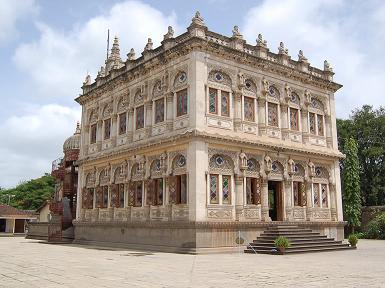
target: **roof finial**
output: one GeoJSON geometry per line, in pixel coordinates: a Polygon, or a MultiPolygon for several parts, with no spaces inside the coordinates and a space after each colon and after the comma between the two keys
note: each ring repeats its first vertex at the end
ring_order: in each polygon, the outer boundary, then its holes
{"type": "Polygon", "coordinates": [[[267,46],[267,41],[263,39],[262,34],[258,34],[258,36],[256,40],[257,44],[258,47],[262,47],[266,48],[267,46]]]}
{"type": "Polygon", "coordinates": [[[195,15],[192,19],[192,24],[200,25],[201,26],[205,26],[204,20],[201,16],[199,11],[196,11],[195,15]]]}
{"type": "Polygon", "coordinates": [[[74,134],[80,134],[81,130],[80,126],[80,122],[78,120],[77,122],[76,129],[74,134]]]}

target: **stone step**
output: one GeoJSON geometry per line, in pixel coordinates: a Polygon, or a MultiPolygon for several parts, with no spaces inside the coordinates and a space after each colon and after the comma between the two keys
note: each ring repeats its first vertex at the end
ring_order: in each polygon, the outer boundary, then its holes
{"type": "MultiPolygon", "coordinates": [[[[334,247],[342,247],[349,246],[348,244],[336,243],[330,243],[324,244],[326,243],[320,244],[312,243],[309,243],[305,244],[296,246],[292,246],[287,248],[286,251],[293,251],[306,249],[334,247]]],[[[273,249],[278,249],[274,246],[267,246],[257,245],[250,243],[249,245],[255,250],[257,251],[262,250],[266,251],[266,250],[270,251],[273,249]]]]}
{"type": "MultiPolygon", "coordinates": [[[[342,243],[342,241],[336,241],[333,239],[325,238],[321,238],[323,239],[313,240],[315,239],[297,240],[292,240],[290,241],[291,245],[305,244],[310,242],[313,243],[332,243],[337,242],[342,243]]],[[[262,244],[266,245],[270,244],[274,245],[274,240],[253,240],[253,242],[251,243],[262,244]]]]}
{"type": "Polygon", "coordinates": [[[298,232],[266,232],[266,231],[262,233],[261,236],[282,236],[299,235],[303,236],[306,235],[320,235],[320,233],[318,232],[296,231],[298,232]]]}
{"type": "Polygon", "coordinates": [[[262,254],[268,254],[279,255],[297,253],[304,253],[323,252],[333,251],[344,250],[348,250],[355,249],[355,248],[348,246],[343,246],[339,247],[333,247],[315,248],[311,249],[293,250],[287,250],[283,253],[279,252],[280,251],[275,252],[269,251],[258,251],[254,252],[253,250],[249,249],[244,250],[244,253],[248,253],[255,254],[255,253],[262,254]]]}
{"type": "MultiPolygon", "coordinates": [[[[292,235],[288,236],[284,236],[290,241],[291,240],[308,239],[327,239],[327,237],[323,235],[319,235],[305,236],[292,235]]],[[[276,236],[261,236],[257,237],[257,240],[274,240],[278,237],[276,236]]]]}
{"type": "Polygon", "coordinates": [[[303,229],[297,228],[299,229],[269,229],[264,231],[264,232],[271,233],[288,232],[314,232],[310,229],[303,229]]]}

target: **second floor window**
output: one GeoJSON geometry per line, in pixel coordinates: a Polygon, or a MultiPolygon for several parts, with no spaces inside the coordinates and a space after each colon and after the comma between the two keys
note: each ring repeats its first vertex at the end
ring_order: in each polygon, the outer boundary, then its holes
{"type": "Polygon", "coordinates": [[[229,92],[225,91],[221,91],[213,88],[209,88],[209,94],[208,105],[209,113],[218,115],[220,113],[221,116],[229,116],[230,114],[230,101],[229,92]],[[217,96],[220,95],[220,97],[217,96]]]}
{"type": "Polygon", "coordinates": [[[164,104],[164,100],[163,98],[155,101],[155,124],[158,123],[163,122],[164,120],[164,104]]]}
{"type": "Polygon", "coordinates": [[[290,114],[290,129],[298,131],[299,129],[299,110],[295,108],[289,108],[290,114]]]}
{"type": "Polygon", "coordinates": [[[255,120],[255,116],[254,99],[249,97],[244,97],[244,120],[254,122],[255,120]]]}
{"type": "Polygon", "coordinates": [[[278,105],[274,103],[268,103],[268,107],[267,105],[268,111],[268,124],[269,126],[273,126],[277,127],[279,126],[278,121],[278,105]]]}
{"type": "Polygon", "coordinates": [[[90,142],[92,144],[96,143],[97,129],[97,124],[92,124],[94,125],[91,125],[90,142]]]}
{"type": "Polygon", "coordinates": [[[310,133],[315,135],[324,136],[324,130],[323,119],[323,115],[318,114],[310,112],[309,113],[309,131],[310,133]]]}
{"type": "Polygon", "coordinates": [[[104,139],[110,139],[111,135],[111,120],[110,118],[105,120],[104,121],[104,139]]]}
{"type": "Polygon", "coordinates": [[[183,90],[177,92],[177,96],[176,94],[177,100],[177,117],[187,114],[188,105],[187,102],[188,100],[187,89],[183,89],[183,90]]]}
{"type": "Polygon", "coordinates": [[[140,106],[136,108],[136,129],[139,129],[144,128],[144,106],[140,106]]]}
{"type": "Polygon", "coordinates": [[[119,135],[125,134],[126,133],[127,125],[127,114],[125,113],[123,113],[119,115],[119,135]]]}

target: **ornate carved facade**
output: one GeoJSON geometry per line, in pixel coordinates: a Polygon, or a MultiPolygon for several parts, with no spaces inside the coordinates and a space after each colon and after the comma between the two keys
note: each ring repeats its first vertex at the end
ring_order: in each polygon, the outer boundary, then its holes
{"type": "Polygon", "coordinates": [[[133,225],[137,222],[145,227],[154,221],[165,223],[205,223],[229,225],[260,225],[274,221],[318,222],[328,229],[343,221],[338,160],[342,156],[337,147],[334,94],[341,86],[333,81],[333,73],[328,63],[323,70],[311,67],[301,50],[297,60],[292,60],[282,42],[278,48],[278,54],[269,51],[266,41],[259,34],[255,45],[247,44],[236,26],[231,37],[222,36],[208,30],[198,12],[184,34],[174,37],[171,26],[160,47],[153,49],[151,38],[139,58],[132,49],[124,63],[120,57],[117,37],[108,59],[92,84],[88,76],[83,86],[83,94],[75,100],[82,105],[81,149],[79,163],[79,180],[77,224],[79,232],[102,222],[114,225],[133,225]]]}

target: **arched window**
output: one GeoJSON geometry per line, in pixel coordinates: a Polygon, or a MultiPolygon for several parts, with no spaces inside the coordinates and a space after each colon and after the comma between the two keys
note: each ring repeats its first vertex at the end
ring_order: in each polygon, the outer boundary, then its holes
{"type": "Polygon", "coordinates": [[[212,156],[209,162],[209,168],[210,172],[208,181],[209,183],[209,204],[231,204],[232,184],[232,177],[234,166],[232,159],[229,157],[221,154],[217,154],[212,156]]]}
{"type": "Polygon", "coordinates": [[[315,174],[313,178],[312,190],[313,198],[313,207],[327,208],[329,205],[329,173],[325,167],[322,167],[319,166],[315,167],[315,174]]]}
{"type": "Polygon", "coordinates": [[[309,122],[309,132],[314,135],[323,136],[325,136],[324,127],[324,107],[321,101],[316,98],[312,97],[311,100],[309,112],[308,116],[309,122]]]}
{"type": "Polygon", "coordinates": [[[295,131],[300,131],[301,122],[300,121],[300,99],[297,93],[296,92],[292,92],[289,101],[288,109],[289,123],[289,129],[295,131]]]}
{"type": "Polygon", "coordinates": [[[279,127],[279,104],[280,94],[278,90],[274,85],[270,85],[269,87],[268,94],[268,101],[266,101],[267,118],[267,122],[268,126],[277,127],[279,127]]]}

